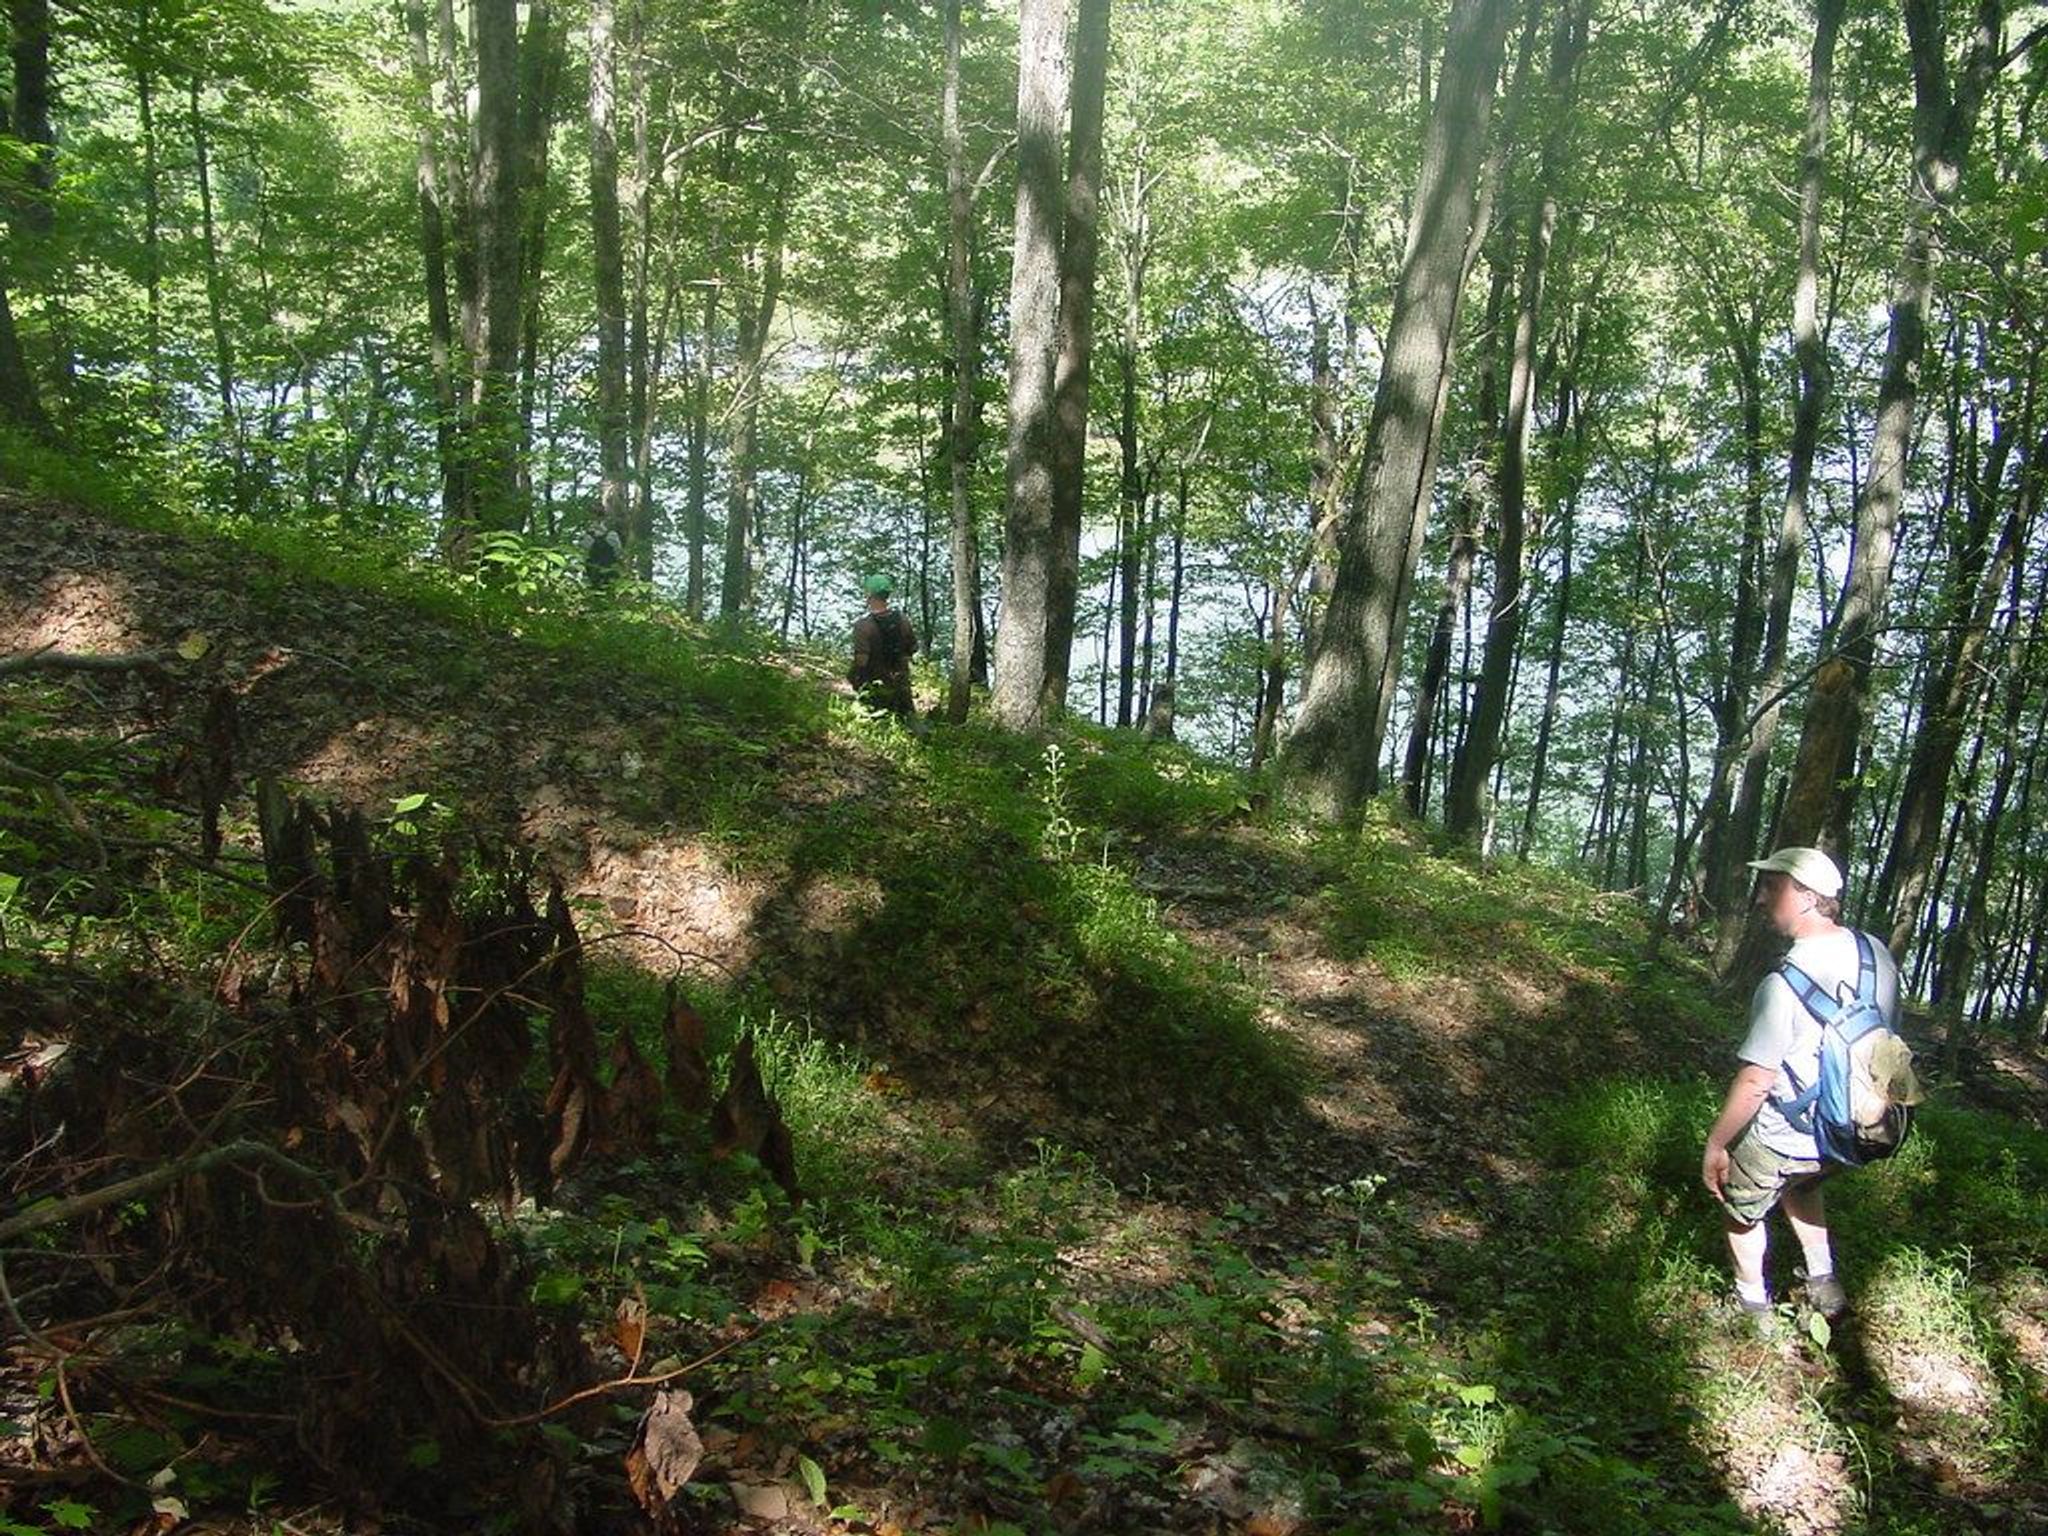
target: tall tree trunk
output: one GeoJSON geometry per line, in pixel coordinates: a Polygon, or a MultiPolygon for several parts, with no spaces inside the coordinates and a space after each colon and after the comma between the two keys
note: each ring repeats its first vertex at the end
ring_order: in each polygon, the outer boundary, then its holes
{"type": "Polygon", "coordinates": [[[454,320],[451,309],[448,261],[449,238],[448,183],[440,148],[441,132],[437,103],[436,72],[428,33],[424,0],[406,0],[405,9],[416,89],[416,179],[431,369],[435,396],[434,429],[442,489],[443,530],[458,528],[466,501],[460,449],[462,412],[456,385],[454,320]]]}
{"type": "Polygon", "coordinates": [[[998,722],[1012,729],[1033,730],[1045,723],[1046,648],[1056,551],[1052,455],[1054,376],[1059,337],[1061,213],[1060,190],[1064,8],[1059,0],[1020,0],[1016,203],[1010,301],[1011,318],[1001,620],[996,634],[993,709],[998,722]]]}
{"type": "Polygon", "coordinates": [[[1117,356],[1119,375],[1119,542],[1122,555],[1117,725],[1133,725],[1137,674],[1138,622],[1141,580],[1154,537],[1145,520],[1146,478],[1140,467],[1138,377],[1143,325],[1143,298],[1152,245],[1150,191],[1155,178],[1149,173],[1145,139],[1137,138],[1128,187],[1118,186],[1119,249],[1124,279],[1123,329],[1117,356]]]}
{"type": "Polygon", "coordinates": [[[706,550],[708,530],[710,408],[709,403],[718,307],[718,285],[705,283],[702,332],[692,376],[687,465],[686,536],[687,547],[686,612],[693,619],[702,619],[706,609],[706,550]]]}
{"type": "Polygon", "coordinates": [[[945,57],[941,131],[947,190],[948,224],[947,310],[952,354],[952,405],[949,417],[950,556],[953,615],[946,718],[956,725],[969,716],[978,607],[978,544],[971,489],[978,442],[977,387],[980,372],[979,317],[972,281],[973,209],[960,107],[962,34],[961,0],[944,0],[945,57]]]}
{"type": "Polygon", "coordinates": [[[1404,755],[1401,782],[1403,800],[1411,815],[1421,817],[1426,812],[1428,771],[1432,758],[1434,732],[1444,685],[1449,674],[1452,650],[1458,622],[1469,606],[1471,582],[1479,544],[1482,500],[1487,494],[1483,470],[1474,465],[1462,489],[1451,535],[1444,587],[1418,687],[1404,755]]]}
{"type": "MultiPolygon", "coordinates": [[[[1561,698],[1561,671],[1570,610],[1577,501],[1583,474],[1576,466],[1581,455],[1575,455],[1575,466],[1560,515],[1560,574],[1556,592],[1553,624],[1548,650],[1544,699],[1534,745],[1526,804],[1517,850],[1518,858],[1527,861],[1533,849],[1536,821],[1546,778],[1550,745],[1561,698]]],[[[1574,440],[1583,446],[1584,429],[1576,411],[1572,411],[1574,440]]]]}
{"type": "Polygon", "coordinates": [[[1586,0],[1569,0],[1557,10],[1545,85],[1552,120],[1540,152],[1519,280],[1506,416],[1502,421],[1497,543],[1484,653],[1469,729],[1456,759],[1446,799],[1446,830],[1454,839],[1476,841],[1484,824],[1484,791],[1500,754],[1508,711],[1508,693],[1519,652],[1524,616],[1523,586],[1529,517],[1527,501],[1529,446],[1533,430],[1542,304],[1558,213],[1555,187],[1571,124],[1578,63],[1588,45],[1586,0]]]}
{"type": "Polygon", "coordinates": [[[1844,852],[1856,792],[1849,778],[1859,744],[1903,500],[1906,462],[1911,443],[1928,309],[1933,288],[1935,226],[1940,215],[1955,201],[1982,97],[1997,67],[2003,0],[1979,0],[1975,31],[1957,88],[1952,94],[1938,0],[1904,0],[1915,91],[1914,166],[1907,190],[1906,223],[1893,299],[1867,475],[1857,507],[1856,532],[1847,585],[1832,626],[1830,658],[1817,674],[1802,731],[1798,760],[1774,836],[1776,844],[1816,843],[1844,852]]]}
{"type": "MultiPolygon", "coordinates": [[[[1785,496],[1769,577],[1755,707],[1743,739],[1741,770],[1721,846],[1731,870],[1758,853],[1767,778],[1782,718],[1788,673],[1790,623],[1808,528],[1807,510],[1829,383],[1828,357],[1820,320],[1820,239],[1835,48],[1847,0],[1817,0],[1815,37],[1811,50],[1807,115],[1800,156],[1797,278],[1794,297],[1793,343],[1798,372],[1785,496]]],[[[1718,908],[1714,968],[1722,978],[1746,974],[1753,964],[1743,957],[1766,954],[1768,931],[1750,916],[1745,882],[1737,878],[1717,891],[1718,908]]]]}
{"type": "Polygon", "coordinates": [[[1339,554],[1342,499],[1340,477],[1341,454],[1337,428],[1336,377],[1331,354],[1331,322],[1316,308],[1313,284],[1307,292],[1312,317],[1310,417],[1310,571],[1305,608],[1307,638],[1304,667],[1312,674],[1330,592],[1334,586],[1339,554]]]}
{"type": "Polygon", "coordinates": [[[550,0],[532,0],[521,50],[520,140],[522,157],[519,180],[534,193],[524,199],[525,225],[521,238],[521,310],[519,362],[519,496],[523,505],[533,505],[532,469],[547,228],[548,199],[539,192],[546,184],[556,85],[562,68],[563,42],[553,18],[550,0]]]}
{"type": "Polygon", "coordinates": [[[1151,690],[1144,729],[1145,735],[1153,739],[1172,739],[1175,733],[1176,690],[1179,653],[1179,634],[1185,571],[1184,548],[1189,497],[1189,471],[1184,463],[1178,473],[1168,601],[1166,652],[1162,679],[1151,690]]]}
{"type": "Polygon", "coordinates": [[[618,74],[614,0],[591,0],[588,28],[589,82],[588,113],[590,156],[593,275],[597,333],[596,372],[601,522],[626,545],[629,539],[629,437],[631,426],[627,385],[626,316],[616,128],[618,74]]]}
{"type": "Polygon", "coordinates": [[[161,156],[155,119],[157,67],[156,7],[148,0],[137,6],[134,60],[139,132],[143,158],[145,330],[146,363],[153,413],[162,413],[164,405],[162,216],[161,156]]]}
{"type": "MultiPolygon", "coordinates": [[[[1893,952],[1903,955],[1915,929],[1928,881],[1951,776],[1970,713],[1981,690],[1979,664],[2001,595],[2036,521],[2048,441],[2040,442],[2025,468],[2022,490],[2004,516],[1994,552],[1985,549],[2011,440],[2009,423],[1998,420],[1984,468],[1965,493],[1972,510],[1953,567],[1942,637],[1925,677],[1919,729],[1914,738],[1891,840],[1876,892],[1874,914],[1888,925],[1893,952]]],[[[2034,415],[2031,388],[2025,414],[2034,415]]]]}
{"type": "Polygon", "coordinates": [[[1426,524],[1449,361],[1479,198],[1480,167],[1505,38],[1509,0],[1455,0],[1399,278],[1361,474],[1313,671],[1283,758],[1284,770],[1314,811],[1329,818],[1348,817],[1376,787],[1380,754],[1394,689],[1419,533],[1426,524]]]}
{"type": "Polygon", "coordinates": [[[1094,303],[1099,244],[1103,114],[1109,45],[1110,0],[1079,0],[1070,99],[1070,144],[1060,263],[1058,334],[1051,449],[1052,557],[1047,584],[1044,671],[1037,714],[1040,720],[1052,720],[1064,708],[1073,645],[1083,510],[1094,303]]]}
{"type": "Polygon", "coordinates": [[[225,312],[225,276],[222,269],[212,187],[210,147],[202,108],[200,78],[194,74],[188,88],[190,127],[195,157],[195,175],[200,202],[208,313],[214,347],[217,389],[221,412],[221,422],[233,465],[233,496],[237,511],[248,511],[248,471],[236,395],[236,372],[232,339],[225,312]]]}
{"type": "Polygon", "coordinates": [[[756,448],[766,346],[779,300],[790,202],[793,196],[794,162],[786,156],[779,172],[767,234],[763,244],[757,295],[741,295],[737,302],[734,423],[728,454],[727,524],[720,601],[721,618],[730,623],[743,619],[750,599],[752,575],[749,542],[753,529],[754,493],[758,467],[756,448]]]}
{"type": "Polygon", "coordinates": [[[476,58],[476,121],[470,185],[470,219],[476,270],[475,329],[465,459],[469,471],[467,515],[449,552],[457,563],[467,563],[475,531],[521,529],[526,519],[519,492],[517,371],[520,335],[523,223],[520,180],[519,43],[516,0],[472,0],[472,21],[476,58]]]}

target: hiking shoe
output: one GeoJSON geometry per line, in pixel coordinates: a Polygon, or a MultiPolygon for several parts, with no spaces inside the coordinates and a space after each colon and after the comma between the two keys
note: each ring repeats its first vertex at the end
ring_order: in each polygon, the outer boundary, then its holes
{"type": "Polygon", "coordinates": [[[1849,1305],[1845,1290],[1834,1274],[1808,1278],[1806,1282],[1807,1303],[1822,1317],[1830,1321],[1837,1320],[1848,1311],[1849,1305]]]}
{"type": "Polygon", "coordinates": [[[1731,1293],[1730,1299],[1732,1316],[1743,1324],[1760,1339],[1773,1340],[1777,1333],[1777,1313],[1774,1304],[1769,1301],[1753,1302],[1738,1293],[1731,1293]]]}

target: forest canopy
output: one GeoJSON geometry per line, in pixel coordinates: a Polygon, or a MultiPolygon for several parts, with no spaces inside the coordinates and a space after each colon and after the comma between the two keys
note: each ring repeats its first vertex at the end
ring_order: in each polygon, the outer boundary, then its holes
{"type": "Polygon", "coordinates": [[[2042,1037],[2048,853],[2034,808],[2042,727],[2044,218],[2042,5],[2031,3],[1509,0],[941,4],[254,0],[11,0],[1,169],[0,404],[16,459],[43,445],[141,467],[161,498],[243,524],[291,526],[534,591],[575,584],[592,535],[615,530],[636,583],[686,613],[801,644],[842,645],[864,575],[886,573],[933,658],[925,696],[958,720],[985,686],[997,721],[1033,730],[1061,712],[1193,741],[1339,820],[1382,793],[1486,853],[1576,868],[1741,963],[1748,860],[1775,843],[1821,843],[1852,869],[1852,915],[1893,941],[1915,993],[1968,1023],[2042,1037]]]}

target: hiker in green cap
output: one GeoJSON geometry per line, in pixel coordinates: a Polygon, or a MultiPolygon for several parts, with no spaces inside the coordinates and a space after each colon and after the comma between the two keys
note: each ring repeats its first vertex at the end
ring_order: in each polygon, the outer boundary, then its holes
{"type": "Polygon", "coordinates": [[[871,575],[862,582],[868,610],[853,626],[853,656],[849,679],[858,696],[871,708],[890,712],[908,722],[914,714],[909,662],[918,645],[916,633],[906,617],[889,606],[892,586],[888,576],[871,575]]]}

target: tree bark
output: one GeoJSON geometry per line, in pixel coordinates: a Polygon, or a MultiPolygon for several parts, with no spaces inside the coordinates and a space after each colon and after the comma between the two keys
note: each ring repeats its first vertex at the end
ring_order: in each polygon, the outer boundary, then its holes
{"type": "Polygon", "coordinates": [[[629,406],[627,386],[626,322],[616,123],[617,107],[617,54],[614,0],[591,0],[588,28],[589,85],[588,106],[594,299],[596,312],[596,371],[601,523],[630,548],[629,507],[629,406]]]}
{"type": "Polygon", "coordinates": [[[786,154],[778,174],[769,227],[762,247],[758,294],[737,296],[734,424],[728,452],[727,524],[720,601],[720,617],[730,624],[744,617],[751,595],[752,574],[749,541],[753,533],[759,412],[767,341],[779,300],[790,202],[793,196],[794,163],[786,154]]]}
{"type": "Polygon", "coordinates": [[[236,372],[232,339],[225,313],[225,279],[221,263],[212,188],[210,147],[203,116],[200,78],[195,74],[188,83],[189,116],[202,221],[202,242],[209,323],[214,345],[217,390],[223,430],[234,468],[233,497],[237,509],[246,513],[249,492],[247,466],[236,396],[236,372]]]}
{"type": "Polygon", "coordinates": [[[967,720],[971,700],[978,597],[978,545],[971,489],[978,444],[977,387],[980,370],[979,319],[972,282],[972,200],[960,106],[962,33],[961,0],[944,0],[945,56],[941,132],[947,186],[948,232],[947,310],[952,351],[952,405],[949,420],[950,561],[953,614],[946,718],[955,725],[967,720]]]}
{"type": "MultiPolygon", "coordinates": [[[[1807,116],[1800,154],[1797,270],[1792,331],[1798,374],[1785,494],[1769,578],[1758,667],[1757,704],[1744,734],[1741,767],[1721,844],[1729,870],[1737,870],[1758,853],[1768,772],[1782,718],[1788,668],[1790,625],[1808,527],[1807,510],[1829,383],[1829,363],[1820,320],[1820,233],[1831,110],[1834,52],[1847,0],[1818,0],[1810,60],[1807,116]]],[[[1714,969],[1723,979],[1745,971],[1743,950],[1766,942],[1763,926],[1753,921],[1746,899],[1748,882],[1738,876],[1715,892],[1718,903],[1714,969]]]]}
{"type": "Polygon", "coordinates": [[[1045,723],[1046,649],[1056,554],[1052,453],[1054,376],[1059,337],[1061,215],[1060,188],[1064,8],[1059,0],[1021,0],[1019,11],[1019,82],[1017,116],[1017,183],[1010,302],[1011,321],[1001,619],[996,637],[993,705],[996,721],[1013,730],[1035,730],[1045,723]]]}
{"type": "Polygon", "coordinates": [[[1404,755],[1401,786],[1404,803],[1412,816],[1423,817],[1427,806],[1428,776],[1443,685],[1449,674],[1452,649],[1458,621],[1469,605],[1471,581],[1480,541],[1481,503],[1488,493],[1482,469],[1474,466],[1460,495],[1459,510],[1452,533],[1444,587],[1418,687],[1404,755]]]}
{"type": "Polygon", "coordinates": [[[467,498],[455,526],[444,529],[443,548],[451,564],[467,564],[479,531],[520,529],[526,520],[520,496],[517,376],[521,320],[522,238],[519,126],[520,83],[517,10],[514,0],[472,0],[472,24],[476,61],[476,112],[469,181],[468,221],[474,268],[475,297],[467,312],[467,347],[471,368],[461,450],[467,498]]]}
{"type": "Polygon", "coordinates": [[[1064,709],[1074,636],[1083,514],[1095,289],[1099,250],[1103,120],[1110,31],[1110,0],[1079,0],[1070,99],[1070,143],[1060,267],[1058,334],[1051,455],[1053,540],[1044,642],[1045,664],[1039,708],[1040,720],[1052,720],[1064,709]]]}
{"type": "Polygon", "coordinates": [[[1327,818],[1349,817],[1376,787],[1380,754],[1394,690],[1418,536],[1426,525],[1449,358],[1479,199],[1480,166],[1505,39],[1508,0],[1456,0],[1451,14],[1440,82],[1432,112],[1361,473],[1312,674],[1283,758],[1283,771],[1313,811],[1327,818]]]}
{"type": "Polygon", "coordinates": [[[1571,124],[1578,64],[1587,46],[1588,26],[1584,0],[1568,0],[1557,11],[1545,86],[1552,118],[1539,155],[1517,297],[1506,415],[1502,423],[1496,554],[1483,661],[1468,731],[1455,763],[1446,800],[1446,831],[1466,843],[1478,840],[1484,821],[1484,792],[1501,753],[1510,683],[1519,651],[1525,610],[1523,589],[1528,529],[1529,444],[1533,431],[1542,304],[1558,213],[1555,187],[1571,124]]]}
{"type": "Polygon", "coordinates": [[[1846,853],[1856,787],[1851,777],[1862,729],[1902,507],[1906,465],[1916,410],[1927,313],[1933,290],[1936,221],[1956,198],[1982,96],[1996,70],[2003,10],[2002,0],[1980,0],[1974,34],[1956,91],[1950,91],[1938,0],[1904,0],[1915,90],[1914,167],[1907,191],[1906,223],[1893,299],[1867,474],[1859,502],[1848,583],[1829,636],[1832,656],[1817,675],[1802,731],[1799,754],[1773,839],[1777,845],[1815,843],[1846,853]]]}
{"type": "Polygon", "coordinates": [[[1985,549],[2011,439],[2007,422],[1997,422],[1985,467],[1966,493],[1973,509],[1953,566],[1943,634],[1928,670],[1922,695],[1920,726],[1914,738],[1892,836],[1876,891],[1874,913],[1887,924],[1894,954],[1903,954],[1916,928],[1938,838],[1950,777],[1980,685],[1979,665],[2001,594],[2035,524],[2048,441],[2038,444],[2025,470],[2022,491],[2003,519],[1995,550],[1985,549]]]}
{"type": "MultiPolygon", "coordinates": [[[[1546,669],[1545,693],[1533,750],[1528,794],[1517,851],[1518,857],[1526,862],[1533,849],[1536,821],[1547,772],[1549,751],[1561,697],[1561,673],[1566,629],[1569,624],[1577,501],[1583,476],[1576,466],[1584,455],[1575,455],[1575,469],[1563,503],[1559,536],[1561,564],[1546,669]]],[[[1577,411],[1572,409],[1574,441],[1583,448],[1584,427],[1577,411]]]]}

